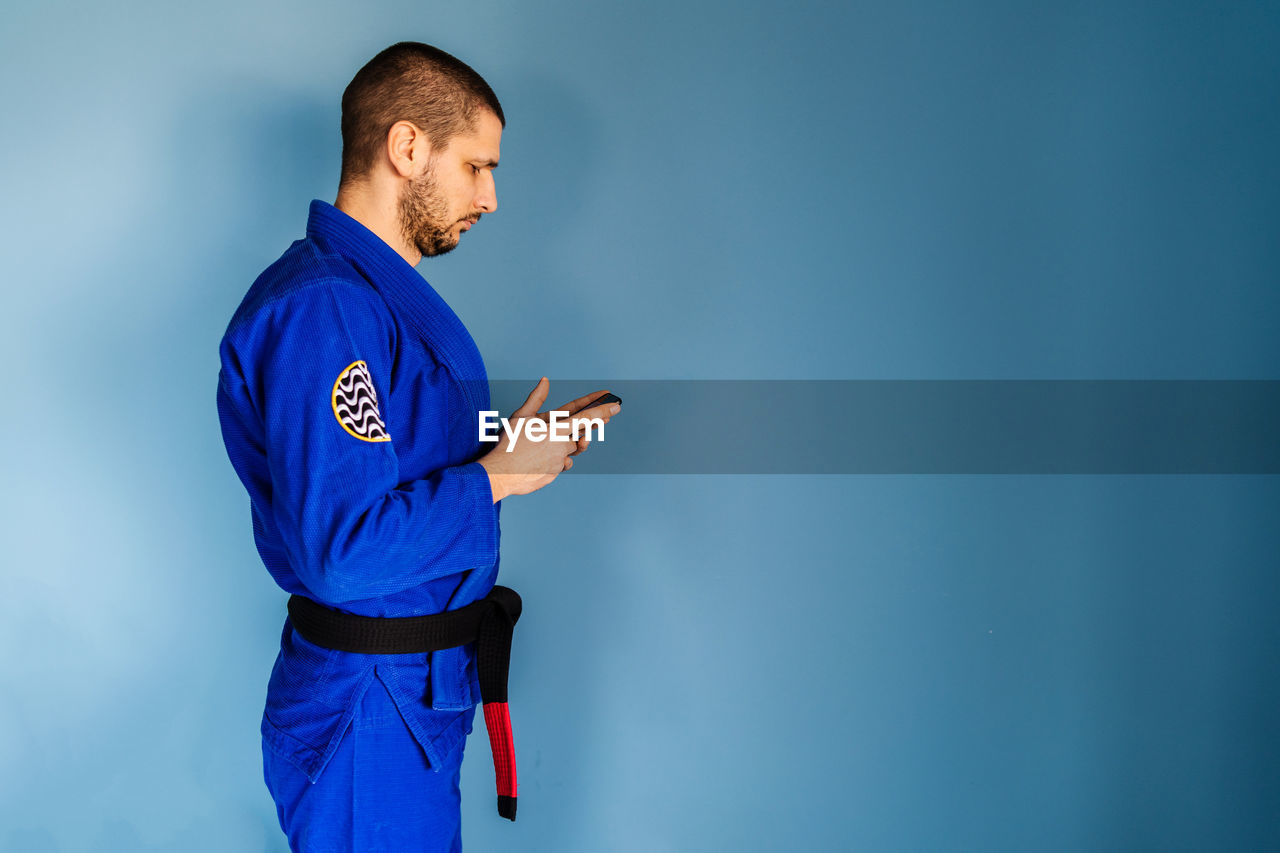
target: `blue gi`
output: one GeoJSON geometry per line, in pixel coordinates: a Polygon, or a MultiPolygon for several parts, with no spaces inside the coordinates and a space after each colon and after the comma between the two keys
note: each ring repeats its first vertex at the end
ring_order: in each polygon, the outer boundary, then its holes
{"type": "MultiPolygon", "coordinates": [[[[221,341],[217,407],[227,452],[250,497],[254,541],[265,566],[281,588],[338,609],[367,616],[413,616],[457,609],[489,594],[499,568],[500,510],[478,458],[477,412],[490,406],[486,370],[474,342],[457,316],[410,264],[365,226],[328,203],[312,200],[305,239],[296,241],[258,277],[234,314],[221,341]]],[[[294,851],[460,850],[457,773],[480,695],[473,644],[422,654],[368,655],[329,650],[303,640],[286,618],[261,723],[265,778],[294,851]]]]}

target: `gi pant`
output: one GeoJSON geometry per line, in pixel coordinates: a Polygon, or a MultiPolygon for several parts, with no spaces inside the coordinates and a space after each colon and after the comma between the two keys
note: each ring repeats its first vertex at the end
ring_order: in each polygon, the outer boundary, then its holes
{"type": "Polygon", "coordinates": [[[317,782],[312,785],[303,772],[264,746],[264,778],[277,807],[279,821],[293,853],[461,853],[460,768],[464,749],[458,748],[453,764],[435,772],[378,678],[373,678],[360,702],[350,727],[317,782]]]}

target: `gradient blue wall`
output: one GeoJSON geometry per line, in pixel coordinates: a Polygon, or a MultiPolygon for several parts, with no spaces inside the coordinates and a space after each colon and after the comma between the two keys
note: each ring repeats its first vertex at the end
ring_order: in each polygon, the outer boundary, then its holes
{"type": "MultiPolygon", "coordinates": [[[[1261,3],[462,3],[8,3],[0,14],[4,273],[3,580],[0,614],[0,849],[18,851],[285,851],[261,774],[257,724],[285,604],[252,550],[247,499],[223,453],[214,407],[218,337],[248,284],[303,231],[308,200],[336,194],[339,93],[362,62],[397,39],[428,40],[472,63],[500,94],[508,120],[497,183],[500,206],[451,253],[419,267],[470,327],[495,378],[1280,378],[1280,51],[1280,7],[1261,3]]],[[[576,851],[1021,850],[1256,850],[1280,848],[1279,482],[1267,476],[977,476],[709,477],[589,476],[590,456],[548,490],[505,504],[503,579],[525,596],[510,682],[522,789],[518,824],[495,817],[489,752],[479,720],[463,767],[464,836],[468,850],[576,851]]]]}

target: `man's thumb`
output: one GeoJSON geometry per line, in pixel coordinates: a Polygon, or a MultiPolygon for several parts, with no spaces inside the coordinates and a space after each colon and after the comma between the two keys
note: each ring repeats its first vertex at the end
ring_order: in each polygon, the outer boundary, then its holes
{"type": "Polygon", "coordinates": [[[545,376],[543,376],[527,398],[524,404],[516,411],[516,415],[522,417],[527,417],[536,414],[547,397],[549,392],[549,382],[545,376]]]}

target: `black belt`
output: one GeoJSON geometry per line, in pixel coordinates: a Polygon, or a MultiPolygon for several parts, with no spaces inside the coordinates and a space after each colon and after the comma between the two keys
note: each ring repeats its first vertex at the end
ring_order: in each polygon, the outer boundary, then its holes
{"type": "Polygon", "coordinates": [[[461,608],[430,615],[394,618],[361,616],[332,609],[303,596],[293,595],[288,600],[289,617],[294,629],[309,642],[330,649],[366,654],[401,654],[431,652],[475,642],[477,667],[485,720],[494,761],[500,815],[514,821],[516,812],[516,765],[507,698],[507,685],[513,628],[521,613],[521,597],[508,587],[495,585],[486,597],[461,608]]]}

